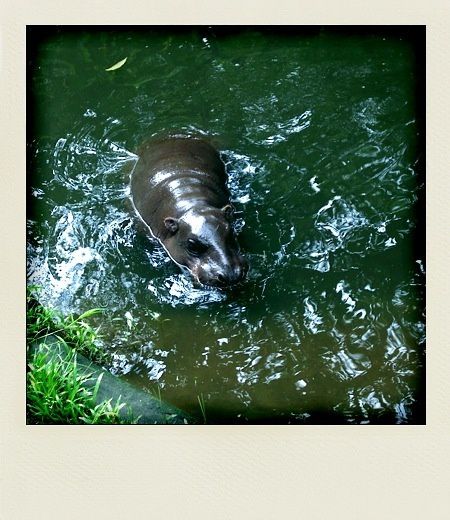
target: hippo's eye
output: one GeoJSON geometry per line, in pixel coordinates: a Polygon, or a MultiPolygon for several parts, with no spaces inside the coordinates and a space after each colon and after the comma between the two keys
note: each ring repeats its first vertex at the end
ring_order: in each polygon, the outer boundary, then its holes
{"type": "Polygon", "coordinates": [[[198,256],[205,252],[207,250],[208,246],[198,240],[197,240],[190,238],[187,241],[187,248],[188,252],[194,256],[198,256]]]}

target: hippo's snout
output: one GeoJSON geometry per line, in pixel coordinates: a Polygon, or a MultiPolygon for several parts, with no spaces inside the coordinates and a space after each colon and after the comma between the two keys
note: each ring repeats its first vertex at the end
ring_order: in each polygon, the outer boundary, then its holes
{"type": "Polygon", "coordinates": [[[228,268],[216,273],[213,285],[216,285],[221,287],[225,287],[234,285],[242,281],[245,277],[248,271],[248,262],[244,257],[240,257],[234,265],[228,266],[228,268]]]}

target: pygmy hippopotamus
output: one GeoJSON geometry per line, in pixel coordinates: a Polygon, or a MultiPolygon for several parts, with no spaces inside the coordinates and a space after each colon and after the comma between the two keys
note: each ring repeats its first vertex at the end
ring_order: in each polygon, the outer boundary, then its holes
{"type": "Polygon", "coordinates": [[[221,287],[233,285],[244,278],[248,269],[248,263],[241,254],[232,226],[233,210],[229,202],[230,195],[226,185],[227,177],[224,165],[217,150],[204,140],[184,137],[173,137],[158,141],[150,141],[143,145],[139,152],[139,158],[131,175],[131,192],[133,204],[137,213],[148,227],[152,235],[158,239],[174,262],[190,271],[197,281],[205,285],[221,287]]]}

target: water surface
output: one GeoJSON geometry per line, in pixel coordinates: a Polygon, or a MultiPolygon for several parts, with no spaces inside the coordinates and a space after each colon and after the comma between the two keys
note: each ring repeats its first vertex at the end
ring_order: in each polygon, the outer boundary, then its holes
{"type": "Polygon", "coordinates": [[[202,418],[199,399],[204,401],[208,423],[424,423],[425,280],[423,238],[423,132],[420,109],[420,69],[416,46],[404,35],[325,30],[286,31],[187,29],[183,30],[32,31],[28,56],[29,118],[28,147],[28,273],[30,282],[42,285],[41,302],[69,313],[102,306],[106,312],[98,321],[104,349],[112,355],[108,370],[151,392],[159,387],[162,398],[202,418]],[[136,159],[135,150],[144,139],[173,132],[207,136],[216,143],[228,170],[240,244],[251,265],[248,281],[233,291],[197,287],[167,257],[159,244],[149,239],[130,210],[128,178],[136,159]],[[127,56],[127,63],[115,72],[104,70],[127,56]]]}

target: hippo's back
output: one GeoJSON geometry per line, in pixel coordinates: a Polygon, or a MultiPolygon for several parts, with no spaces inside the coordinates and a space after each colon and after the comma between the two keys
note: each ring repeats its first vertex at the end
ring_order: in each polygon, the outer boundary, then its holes
{"type": "Polygon", "coordinates": [[[158,235],[158,228],[166,216],[173,216],[179,218],[185,211],[199,204],[220,208],[229,202],[229,193],[226,185],[227,177],[223,163],[217,150],[207,142],[194,138],[172,137],[164,140],[146,142],[139,150],[139,158],[131,177],[131,191],[134,205],[142,218],[151,228],[154,234],[158,235]]]}
{"type": "Polygon", "coordinates": [[[139,149],[139,156],[143,166],[147,166],[154,174],[160,171],[171,169],[175,171],[186,171],[190,170],[203,172],[207,172],[211,175],[215,175],[218,181],[226,182],[226,177],[223,163],[216,149],[211,145],[203,140],[190,138],[169,138],[165,140],[147,142],[139,149]]]}

